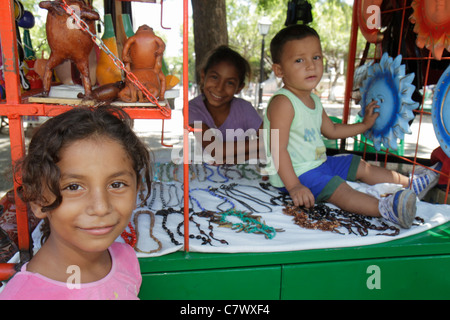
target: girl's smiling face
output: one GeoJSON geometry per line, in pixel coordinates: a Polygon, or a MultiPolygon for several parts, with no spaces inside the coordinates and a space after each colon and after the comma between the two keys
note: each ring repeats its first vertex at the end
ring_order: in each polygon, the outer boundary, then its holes
{"type": "MultiPolygon", "coordinates": [[[[38,205],[32,204],[33,211],[40,218],[48,217],[50,225],[51,232],[47,242],[66,247],[79,252],[100,252],[106,250],[125,229],[135,208],[137,193],[139,188],[136,174],[134,170],[132,161],[123,147],[117,142],[108,138],[90,138],[76,141],[60,150],[60,160],[57,164],[61,173],[60,186],[63,199],[61,205],[50,212],[43,213],[38,205]]],[[[50,196],[49,203],[53,200],[50,196]]]]}
{"type": "Polygon", "coordinates": [[[233,64],[225,61],[223,61],[209,68],[206,73],[202,73],[203,93],[206,98],[206,106],[209,108],[225,108],[230,106],[230,103],[234,96],[240,92],[244,86],[244,83],[240,83],[238,72],[233,64]]]}

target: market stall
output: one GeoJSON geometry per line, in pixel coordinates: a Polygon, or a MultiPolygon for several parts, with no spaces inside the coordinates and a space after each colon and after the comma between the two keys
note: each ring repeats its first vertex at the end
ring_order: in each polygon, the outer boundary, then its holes
{"type": "MultiPolygon", "coordinates": [[[[450,251],[449,232],[450,206],[417,202],[417,220],[410,229],[400,229],[379,219],[362,218],[339,210],[330,205],[321,205],[312,210],[293,208],[289,200],[266,182],[260,166],[251,163],[213,166],[203,163],[189,163],[187,151],[181,163],[155,163],[151,197],[143,204],[137,199],[138,206],[127,229],[118,240],[133,246],[139,258],[143,280],[140,299],[249,299],[380,298],[448,298],[450,251]]],[[[71,108],[74,104],[52,104],[21,93],[16,55],[16,34],[14,26],[13,0],[2,0],[0,11],[1,24],[0,31],[5,68],[6,100],[1,102],[0,113],[9,117],[9,122],[13,162],[24,155],[22,116],[53,116],[71,108]]],[[[29,260],[33,250],[39,250],[40,231],[38,227],[29,233],[28,208],[15,196],[19,253],[8,263],[0,264],[0,278],[5,280],[14,274],[16,265],[29,260]]],[[[358,12],[361,8],[355,0],[345,107],[342,120],[345,124],[348,120],[355,62],[355,46],[358,29],[358,12]]],[[[151,105],[123,105],[132,118],[170,119],[170,108],[157,100],[151,105]]],[[[184,50],[184,148],[188,150],[188,133],[193,131],[187,123],[187,64],[188,54],[186,44],[184,50]]],[[[378,196],[398,187],[393,185],[379,185],[372,187],[352,182],[351,187],[378,196]]],[[[400,1],[392,11],[402,15],[404,23],[411,6],[410,1],[400,1]]],[[[184,43],[188,42],[188,4],[184,0],[184,43]]],[[[425,84],[432,60],[431,51],[425,60],[425,84]]],[[[443,57],[438,45],[432,55],[448,62],[445,52],[443,57]]],[[[447,105],[446,95],[435,103],[440,106],[447,105]]],[[[415,166],[420,165],[417,159],[403,159],[415,166]]],[[[372,40],[380,50],[381,44],[376,40],[372,40]]],[[[400,137],[396,136],[385,143],[390,147],[389,142],[400,137]]],[[[381,55],[373,59],[379,62],[381,55]]]]}

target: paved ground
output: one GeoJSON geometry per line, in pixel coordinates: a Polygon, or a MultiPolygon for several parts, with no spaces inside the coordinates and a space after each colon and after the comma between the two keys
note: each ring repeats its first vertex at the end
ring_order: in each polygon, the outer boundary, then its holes
{"type": "MultiPolygon", "coordinates": [[[[182,102],[180,98],[175,100],[175,108],[172,113],[172,119],[164,122],[164,144],[174,145],[172,149],[161,145],[161,140],[162,120],[135,120],[135,129],[138,135],[142,137],[152,150],[155,161],[162,162],[167,162],[174,158],[182,157],[183,122],[182,109],[182,102]]],[[[8,128],[4,128],[0,134],[0,196],[13,187],[13,183],[11,171],[10,146],[8,128]]],[[[420,136],[418,154],[419,158],[429,159],[431,152],[439,145],[435,136],[431,120],[431,116],[424,116],[420,128],[420,136]]],[[[419,121],[418,119],[411,125],[412,135],[405,135],[405,156],[414,156],[417,142],[417,134],[419,131],[419,121]]],[[[324,104],[328,114],[333,116],[342,117],[342,104],[324,104]]],[[[350,121],[351,123],[359,110],[359,108],[353,108],[350,121]]],[[[195,146],[192,138],[190,138],[191,146],[195,146]]],[[[349,139],[348,143],[352,145],[353,142],[349,139]]]]}

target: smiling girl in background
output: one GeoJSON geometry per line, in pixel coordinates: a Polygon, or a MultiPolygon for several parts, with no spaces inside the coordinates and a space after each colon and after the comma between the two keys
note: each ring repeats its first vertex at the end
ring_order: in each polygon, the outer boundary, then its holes
{"type": "Polygon", "coordinates": [[[262,119],[249,101],[235,97],[245,87],[245,78],[250,76],[250,67],[248,63],[240,54],[226,46],[220,46],[211,53],[201,72],[201,94],[189,102],[189,123],[191,127],[198,128],[201,122],[202,133],[195,133],[197,139],[201,140],[203,149],[214,141],[221,147],[216,149],[215,159],[217,163],[225,162],[225,158],[236,160],[239,153],[245,153],[245,160],[256,156],[256,150],[249,150],[248,140],[257,137],[262,126],[262,119]],[[234,144],[230,149],[233,154],[219,154],[217,149],[227,150],[226,142],[234,144]],[[238,150],[239,146],[237,141],[246,140],[245,150],[238,150]]]}

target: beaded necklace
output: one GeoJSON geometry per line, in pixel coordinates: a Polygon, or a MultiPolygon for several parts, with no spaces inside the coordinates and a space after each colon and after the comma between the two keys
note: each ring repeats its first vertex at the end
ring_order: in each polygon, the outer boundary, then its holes
{"type": "MultiPolygon", "coordinates": [[[[244,185],[240,185],[236,183],[232,183],[228,185],[220,185],[220,189],[224,190],[225,194],[230,197],[234,199],[248,208],[252,212],[256,211],[248,204],[248,202],[244,200],[239,200],[240,197],[258,204],[268,209],[266,212],[272,212],[271,203],[263,201],[260,198],[254,197],[247,193],[240,190],[236,189],[236,186],[249,187],[256,188],[260,192],[265,192],[259,188],[255,186],[244,185]]],[[[257,212],[262,212],[261,210],[257,212]]]]}
{"type": "Polygon", "coordinates": [[[189,167],[190,171],[192,171],[193,176],[197,178],[197,181],[202,182],[206,181],[207,173],[206,167],[203,165],[190,164],[189,167]],[[202,175],[199,168],[200,166],[203,170],[203,172],[202,175]]]}
{"type": "Polygon", "coordinates": [[[220,208],[223,204],[228,203],[230,206],[229,210],[233,209],[235,206],[233,202],[232,202],[227,198],[217,194],[215,191],[215,189],[210,186],[207,187],[209,188],[194,188],[189,190],[189,196],[190,200],[194,201],[200,209],[202,211],[207,211],[200,203],[196,198],[192,196],[192,192],[197,191],[203,191],[208,193],[213,196],[222,200],[224,201],[215,207],[217,210],[221,211],[220,208]]]}
{"type": "Polygon", "coordinates": [[[174,164],[173,173],[172,171],[173,179],[174,181],[179,182],[183,182],[178,179],[178,175],[179,165],[174,164]]]}
{"type": "MultiPolygon", "coordinates": [[[[162,224],[162,228],[168,235],[172,243],[176,245],[181,245],[181,243],[175,238],[175,234],[168,228],[167,224],[168,218],[170,214],[175,213],[183,214],[183,208],[176,210],[168,206],[171,201],[171,197],[170,188],[175,188],[175,195],[176,195],[178,204],[182,203],[182,198],[181,201],[178,197],[176,185],[169,185],[169,199],[167,202],[164,196],[164,187],[162,183],[160,183],[160,197],[162,205],[162,209],[157,211],[155,215],[159,215],[163,217],[162,224]]],[[[193,212],[188,219],[193,223],[194,223],[200,234],[190,234],[189,237],[191,239],[197,239],[202,240],[202,245],[208,244],[212,245],[212,240],[218,241],[223,244],[228,244],[227,241],[218,239],[214,237],[212,225],[208,225],[209,232],[202,229],[201,224],[196,221],[193,216],[194,214],[193,212]]],[[[184,233],[180,230],[184,223],[184,218],[177,226],[176,231],[179,236],[184,237],[184,233]]],[[[197,204],[199,208],[204,209],[196,198],[192,197],[190,192],[189,199],[193,207],[193,201],[197,204]]],[[[199,190],[203,190],[199,188],[191,191],[199,190]]],[[[208,191],[206,188],[202,191],[208,191]]],[[[152,201],[154,198],[152,195],[152,201]]],[[[197,215],[200,217],[202,215],[197,215]]]]}
{"type": "Polygon", "coordinates": [[[148,214],[150,217],[150,223],[149,234],[152,239],[156,242],[158,243],[158,248],[153,250],[148,251],[144,251],[138,248],[137,243],[134,247],[135,251],[142,253],[150,254],[153,253],[160,251],[162,248],[162,244],[159,239],[156,238],[153,234],[153,229],[155,222],[155,216],[153,212],[147,209],[143,208],[139,208],[137,212],[135,212],[134,219],[134,223],[136,227],[136,235],[138,239],[139,237],[138,218],[140,214],[148,214]]]}
{"type": "Polygon", "coordinates": [[[234,179],[234,178],[231,174],[230,176],[230,172],[233,172],[237,174],[237,179],[241,179],[244,177],[242,173],[234,166],[232,165],[225,164],[221,165],[224,171],[224,175],[229,179],[234,179]]]}
{"type": "Polygon", "coordinates": [[[173,244],[177,245],[181,245],[181,243],[176,240],[174,236],[174,234],[167,226],[167,221],[169,214],[174,213],[182,213],[171,208],[167,208],[169,209],[163,209],[159,210],[154,214],[163,216],[162,227],[167,234],[168,234],[170,239],[173,244]]]}
{"type": "MultiPolygon", "coordinates": [[[[198,215],[200,217],[205,216],[209,213],[203,212],[199,213],[194,213],[189,217],[189,221],[193,222],[196,226],[200,233],[199,235],[195,235],[191,234],[189,236],[190,239],[198,239],[204,241],[200,244],[203,245],[208,244],[212,246],[212,240],[218,241],[222,244],[226,244],[229,245],[227,241],[223,239],[219,239],[215,238],[213,231],[213,226],[212,226],[210,221],[208,219],[208,227],[209,231],[208,235],[201,227],[201,224],[194,220],[194,215],[198,215]]],[[[177,228],[177,232],[180,236],[184,237],[184,235],[182,231],[181,232],[181,228],[184,224],[184,220],[178,224],[177,228]]]]}
{"type": "MultiPolygon", "coordinates": [[[[339,209],[335,209],[323,204],[317,204],[312,208],[308,209],[301,207],[296,207],[291,204],[287,204],[283,211],[284,214],[293,216],[294,223],[304,228],[311,229],[318,229],[324,231],[329,231],[341,234],[346,234],[338,230],[338,228],[343,227],[348,230],[348,234],[353,234],[361,236],[367,236],[370,229],[378,231],[383,231],[392,230],[392,232],[377,233],[377,235],[393,236],[398,235],[400,231],[397,227],[390,225],[379,219],[377,219],[380,225],[376,225],[371,222],[375,218],[352,213],[339,209]]],[[[420,222],[424,221],[419,217],[415,219],[420,222]]]]}
{"type": "Polygon", "coordinates": [[[283,229],[276,229],[265,224],[265,221],[261,222],[261,216],[252,215],[251,213],[235,210],[229,210],[225,212],[216,213],[212,218],[212,222],[216,223],[220,226],[224,227],[228,227],[239,232],[243,231],[247,233],[264,234],[266,239],[271,239],[275,236],[277,231],[279,232],[283,232],[283,229]],[[237,223],[233,223],[226,219],[230,216],[238,217],[242,222],[237,223]]]}
{"type": "Polygon", "coordinates": [[[212,182],[215,183],[225,183],[229,181],[229,179],[220,172],[220,166],[215,166],[216,168],[216,172],[218,176],[224,179],[224,181],[217,181],[212,179],[212,176],[214,176],[214,170],[205,163],[203,163],[204,168],[210,171],[210,173],[206,178],[207,180],[212,182]]]}
{"type": "Polygon", "coordinates": [[[213,230],[214,228],[211,223],[213,222],[212,219],[215,213],[211,211],[202,211],[200,212],[196,212],[192,214],[200,217],[204,217],[208,218],[208,229],[210,230],[209,235],[212,239],[221,243],[221,244],[225,244],[228,245],[228,243],[226,240],[222,239],[218,239],[214,237],[213,230]]]}
{"type": "Polygon", "coordinates": [[[137,238],[138,236],[136,232],[131,223],[130,221],[128,224],[128,228],[130,229],[130,233],[125,230],[121,233],[121,236],[124,241],[133,248],[135,248],[137,242],[137,238]]]}
{"type": "MultiPolygon", "coordinates": [[[[130,229],[130,233],[124,230],[121,235],[122,239],[128,244],[135,249],[136,252],[151,253],[156,252],[160,250],[162,246],[161,242],[155,237],[153,235],[154,217],[153,213],[149,210],[143,208],[144,204],[142,204],[134,213],[134,225],[135,225],[134,229],[131,220],[128,224],[128,228],[130,229]],[[151,221],[149,233],[151,238],[156,241],[159,245],[158,249],[154,250],[151,252],[145,252],[140,250],[137,246],[137,242],[139,237],[138,222],[138,216],[142,213],[147,213],[151,216],[151,221]]],[[[152,197],[150,207],[153,203],[156,195],[154,183],[152,183],[152,197]]],[[[143,202],[143,195],[144,194],[140,193],[140,198],[143,202]]]]}
{"type": "Polygon", "coordinates": [[[249,168],[249,164],[240,164],[242,165],[238,165],[238,169],[239,167],[242,173],[242,177],[243,177],[249,180],[253,180],[258,179],[261,177],[260,174],[253,169],[249,168]],[[246,173],[247,172],[249,172],[253,174],[253,177],[248,177],[246,173]]]}

